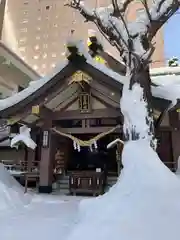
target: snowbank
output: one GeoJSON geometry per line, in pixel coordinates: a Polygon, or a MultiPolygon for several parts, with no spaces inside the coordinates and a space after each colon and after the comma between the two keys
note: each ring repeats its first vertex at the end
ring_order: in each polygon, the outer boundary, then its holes
{"type": "Polygon", "coordinates": [[[162,239],[164,240],[179,239],[179,234],[176,232],[179,226],[180,206],[180,182],[176,175],[171,172],[160,160],[155,152],[150,147],[148,141],[144,140],[137,141],[131,141],[125,144],[122,159],[124,168],[118,181],[110,190],[110,191],[102,196],[95,199],[83,200],[80,205],[80,220],[78,224],[67,240],[84,240],[84,233],[86,233],[86,240],[98,239],[99,240],[120,240],[158,240],[162,239]]]}
{"type": "Polygon", "coordinates": [[[3,164],[0,163],[0,211],[3,210],[7,210],[11,208],[15,208],[24,206],[30,203],[31,199],[31,196],[28,194],[24,194],[24,189],[9,173],[4,167],[3,164]]]}

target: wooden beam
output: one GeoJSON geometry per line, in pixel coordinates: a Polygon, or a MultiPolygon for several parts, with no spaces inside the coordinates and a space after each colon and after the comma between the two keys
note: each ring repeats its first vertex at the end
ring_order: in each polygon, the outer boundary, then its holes
{"type": "Polygon", "coordinates": [[[76,102],[77,99],[78,101],[78,96],[76,92],[75,94],[74,94],[67,99],[65,100],[67,101],[65,101],[60,104],[55,108],[53,109],[55,114],[56,110],[56,109],[60,109],[57,111],[61,111],[61,112],[68,108],[70,106],[75,102],[76,102]]]}
{"type": "Polygon", "coordinates": [[[116,118],[121,116],[120,110],[111,108],[106,108],[104,109],[100,109],[94,110],[89,113],[80,113],[80,111],[79,110],[63,111],[54,112],[53,115],[53,120],[58,120],[81,119],[85,119],[102,118],[116,118]]]}
{"type": "MultiPolygon", "coordinates": [[[[56,127],[56,129],[64,133],[73,134],[95,134],[99,133],[106,132],[110,131],[112,128],[113,127],[97,127],[81,128],[60,128],[56,127]]],[[[123,131],[123,129],[124,128],[120,127],[113,132],[115,133],[119,133],[123,131]]]]}
{"type": "Polygon", "coordinates": [[[53,111],[45,106],[43,105],[41,106],[39,106],[39,113],[33,113],[32,111],[32,115],[34,115],[41,118],[41,119],[52,118],[53,114],[53,111]]]}
{"type": "Polygon", "coordinates": [[[120,108],[120,99],[118,102],[114,100],[107,95],[104,94],[100,91],[96,89],[92,88],[92,92],[91,90],[92,96],[93,96],[98,99],[101,103],[103,103],[108,106],[112,108],[112,107],[116,108],[120,108]]]}

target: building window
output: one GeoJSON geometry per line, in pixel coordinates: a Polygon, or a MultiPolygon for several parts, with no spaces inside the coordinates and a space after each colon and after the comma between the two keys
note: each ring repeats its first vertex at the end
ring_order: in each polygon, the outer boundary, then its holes
{"type": "Polygon", "coordinates": [[[35,50],[39,50],[40,46],[39,48],[39,45],[37,45],[33,48],[35,48],[35,50]]]}
{"type": "Polygon", "coordinates": [[[54,23],[56,24],[53,24],[54,27],[58,27],[58,24],[54,23]]]}
{"type": "Polygon", "coordinates": [[[52,68],[55,68],[56,66],[55,62],[54,64],[53,62],[51,65],[52,68]]]}
{"type": "Polygon", "coordinates": [[[36,55],[33,57],[35,60],[39,59],[39,57],[40,56],[36,55]]]}
{"type": "Polygon", "coordinates": [[[50,6],[48,4],[46,7],[46,10],[50,10],[50,6]]]}
{"type": "Polygon", "coordinates": [[[40,36],[36,36],[36,40],[40,40],[40,36]]]}
{"type": "Polygon", "coordinates": [[[24,19],[24,21],[23,19],[21,23],[24,24],[28,23],[28,19],[24,19]]]}
{"type": "Polygon", "coordinates": [[[39,31],[42,29],[38,26],[37,29],[39,31]]]}
{"type": "Polygon", "coordinates": [[[38,69],[38,66],[37,65],[33,65],[33,69],[36,70],[38,69]]]}
{"type": "Polygon", "coordinates": [[[26,42],[27,38],[22,38],[20,39],[19,40],[20,45],[21,44],[26,42]]]}
{"type": "Polygon", "coordinates": [[[44,53],[43,55],[43,59],[46,59],[47,57],[47,53],[44,53]]]}
{"type": "Polygon", "coordinates": [[[42,68],[45,69],[46,68],[46,64],[42,64],[42,68]]]}
{"type": "Polygon", "coordinates": [[[48,44],[43,44],[43,48],[48,48],[48,44]]]}
{"type": "Polygon", "coordinates": [[[28,13],[28,11],[26,10],[22,12],[24,13],[22,14],[27,15],[28,13]]]}
{"type": "Polygon", "coordinates": [[[23,33],[27,32],[27,28],[23,28],[19,30],[21,31],[19,32],[25,32],[23,33]]]}
{"type": "Polygon", "coordinates": [[[20,47],[19,50],[21,52],[25,52],[26,48],[24,47],[20,47]]]}

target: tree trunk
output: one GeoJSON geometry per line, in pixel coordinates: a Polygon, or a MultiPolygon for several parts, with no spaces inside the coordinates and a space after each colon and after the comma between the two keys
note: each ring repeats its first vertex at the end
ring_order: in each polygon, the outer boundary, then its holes
{"type": "Polygon", "coordinates": [[[121,103],[124,102],[124,107],[122,112],[124,116],[124,129],[125,139],[128,140],[137,140],[141,138],[151,137],[151,142],[152,142],[154,134],[153,118],[152,103],[151,82],[150,78],[149,69],[147,68],[145,69],[142,65],[138,70],[134,68],[131,72],[130,70],[131,74],[129,85],[124,86],[123,91],[121,103]],[[147,130],[146,128],[146,133],[140,134],[141,129],[136,126],[143,121],[142,129],[146,124],[147,130]],[[135,86],[141,88],[143,92],[142,95],[137,95],[137,91],[136,93],[134,89],[135,86]],[[128,100],[132,101],[131,106],[130,107],[126,106],[127,109],[125,109],[125,101],[128,102],[128,100]],[[146,112],[146,114],[142,116],[142,113],[144,107],[144,112],[146,112]],[[124,95],[129,95],[129,99],[124,95]],[[139,107],[141,112],[138,113],[139,109],[139,107]],[[122,99],[125,98],[124,100],[122,99]]]}

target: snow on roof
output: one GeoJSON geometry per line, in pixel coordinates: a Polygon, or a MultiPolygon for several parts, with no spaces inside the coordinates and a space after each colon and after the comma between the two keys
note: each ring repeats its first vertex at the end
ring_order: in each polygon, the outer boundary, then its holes
{"type": "Polygon", "coordinates": [[[171,75],[167,74],[168,75],[156,76],[151,76],[152,82],[156,84],[156,85],[165,86],[174,84],[178,84],[179,86],[180,82],[180,75],[174,75],[176,74],[171,75]]]}
{"type": "MultiPolygon", "coordinates": [[[[180,98],[180,76],[178,75],[165,75],[156,77],[152,75],[158,72],[158,70],[151,70],[152,78],[152,82],[156,83],[159,87],[152,87],[152,93],[154,97],[157,97],[165,99],[172,101],[173,104],[175,104],[177,99],[180,98]],[[164,82],[168,82],[170,84],[161,84],[161,82],[164,83],[164,82]]],[[[59,66],[56,67],[53,73],[36,81],[32,81],[28,87],[22,91],[16,94],[5,99],[0,100],[0,111],[1,111],[14,105],[22,101],[39,89],[47,83],[65,67],[68,65],[69,61],[67,59],[64,63],[59,66]]],[[[86,59],[87,63],[94,67],[96,69],[102,72],[108,76],[115,79],[115,80],[123,85],[127,79],[127,77],[119,74],[110,69],[104,65],[93,60],[91,56],[89,54],[85,49],[84,43],[81,41],[77,41],[73,43],[78,49],[79,53],[83,54],[86,59]]],[[[162,70],[164,69],[159,70],[159,73],[169,72],[170,73],[176,69],[177,74],[178,73],[178,69],[180,69],[179,67],[174,68],[170,67],[172,68],[163,68],[168,70],[162,70]]]]}
{"type": "MultiPolygon", "coordinates": [[[[56,67],[53,73],[36,81],[34,81],[30,82],[30,85],[22,91],[16,94],[5,99],[0,100],[0,111],[1,111],[14,105],[22,101],[46,84],[48,82],[65,67],[67,66],[69,62],[67,61],[64,62],[64,63],[59,66],[56,67]]],[[[113,78],[120,83],[123,84],[123,81],[124,83],[126,77],[119,74],[113,71],[102,64],[95,62],[88,53],[85,49],[81,41],[79,41],[75,43],[79,50],[79,53],[82,53],[86,58],[88,63],[94,67],[96,69],[101,71],[107,75],[108,76],[113,78]]]]}
{"type": "Polygon", "coordinates": [[[172,74],[180,75],[180,66],[176,67],[166,67],[154,68],[150,69],[150,72],[151,76],[166,75],[174,75],[172,74]]]}

